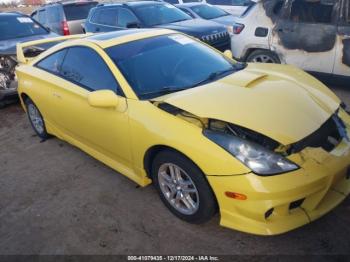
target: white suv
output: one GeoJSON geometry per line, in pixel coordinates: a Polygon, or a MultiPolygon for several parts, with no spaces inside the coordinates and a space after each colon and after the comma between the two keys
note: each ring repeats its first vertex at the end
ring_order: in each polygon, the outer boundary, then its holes
{"type": "Polygon", "coordinates": [[[257,0],[163,0],[166,2],[173,4],[180,4],[196,2],[201,2],[206,3],[217,6],[218,7],[235,16],[240,16],[246,12],[249,8],[253,6],[257,0]]]}
{"type": "Polygon", "coordinates": [[[309,72],[313,72],[317,75],[328,75],[341,76],[348,80],[350,75],[350,0],[263,0],[254,5],[244,16],[237,18],[234,27],[234,34],[231,39],[233,57],[239,60],[251,62],[280,63],[293,64],[309,72]]]}

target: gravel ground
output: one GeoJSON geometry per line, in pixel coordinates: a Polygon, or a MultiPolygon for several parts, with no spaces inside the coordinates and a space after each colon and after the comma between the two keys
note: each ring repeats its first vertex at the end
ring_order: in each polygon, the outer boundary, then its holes
{"type": "MultiPolygon", "coordinates": [[[[324,217],[306,226],[282,235],[271,237],[261,237],[223,228],[218,225],[219,217],[217,216],[205,225],[191,225],[177,219],[164,207],[152,186],[140,188],[131,181],[102,164],[76,148],[56,138],[41,142],[32,130],[25,115],[19,105],[12,105],[0,111],[0,254],[199,254],[247,254],[251,255],[302,254],[350,254],[350,199],[345,200],[341,205],[324,217]]],[[[350,91],[344,88],[333,89],[350,106],[350,91]]]]}

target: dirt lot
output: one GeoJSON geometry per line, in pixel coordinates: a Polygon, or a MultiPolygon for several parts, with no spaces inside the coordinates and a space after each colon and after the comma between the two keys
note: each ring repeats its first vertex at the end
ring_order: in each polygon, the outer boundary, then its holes
{"type": "MultiPolygon", "coordinates": [[[[219,216],[208,223],[200,226],[188,224],[177,219],[163,206],[153,187],[139,188],[134,183],[77,149],[64,142],[54,138],[41,143],[39,138],[35,136],[24,113],[17,104],[0,110],[0,254],[184,254],[277,254],[350,254],[350,202],[349,198],[331,213],[313,223],[283,235],[272,237],[262,237],[250,235],[227,229],[218,226],[219,216]]],[[[346,103],[350,104],[350,89],[334,89],[346,103]]]]}

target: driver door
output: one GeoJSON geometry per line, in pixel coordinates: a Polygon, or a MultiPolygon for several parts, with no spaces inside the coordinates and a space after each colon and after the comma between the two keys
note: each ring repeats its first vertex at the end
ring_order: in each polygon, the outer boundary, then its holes
{"type": "Polygon", "coordinates": [[[322,0],[317,2],[313,1],[299,0],[290,0],[285,3],[280,16],[275,25],[271,45],[271,49],[278,54],[282,62],[295,65],[307,71],[318,72],[332,74],[333,70],[335,55],[336,53],[337,17],[339,6],[335,2],[322,0]]]}
{"type": "Polygon", "coordinates": [[[51,86],[52,98],[52,106],[56,110],[52,110],[53,120],[56,126],[66,135],[80,145],[84,150],[94,154],[102,154],[116,161],[124,166],[130,166],[131,158],[127,102],[122,93],[114,76],[105,62],[100,53],[87,46],[69,47],[60,69],[60,77],[56,84],[51,86]],[[90,106],[87,99],[89,94],[92,92],[103,89],[112,90],[119,96],[119,105],[115,108],[100,108],[90,106]]]}

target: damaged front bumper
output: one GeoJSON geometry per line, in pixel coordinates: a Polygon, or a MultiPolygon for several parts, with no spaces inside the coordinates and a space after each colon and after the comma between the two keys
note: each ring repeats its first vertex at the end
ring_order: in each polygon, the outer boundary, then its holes
{"type": "Polygon", "coordinates": [[[3,105],[12,103],[18,101],[17,83],[18,82],[13,81],[10,86],[9,88],[5,89],[0,89],[0,106],[3,105]]]}
{"type": "MultiPolygon", "coordinates": [[[[295,171],[279,175],[265,177],[256,175],[252,173],[232,176],[206,176],[214,191],[220,208],[221,219],[220,224],[226,227],[250,233],[261,235],[272,235],[284,233],[315,220],[330,211],[350,194],[350,143],[345,137],[330,153],[321,148],[313,148],[309,147],[288,157],[302,168],[295,171]],[[246,200],[240,200],[227,197],[226,192],[232,192],[246,195],[246,200]]],[[[347,133],[350,134],[350,117],[342,110],[339,115],[347,125],[347,133]]]]}

